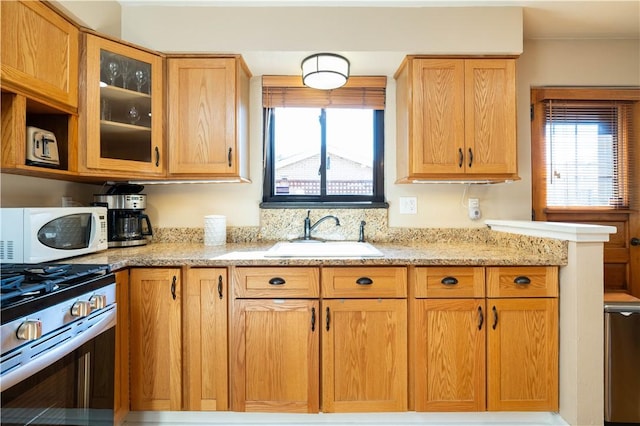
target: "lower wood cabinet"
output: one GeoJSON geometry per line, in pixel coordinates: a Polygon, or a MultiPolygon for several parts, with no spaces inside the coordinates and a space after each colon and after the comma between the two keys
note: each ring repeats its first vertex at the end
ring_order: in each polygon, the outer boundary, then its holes
{"type": "Polygon", "coordinates": [[[411,336],[413,397],[416,411],[558,411],[558,273],[556,267],[486,267],[486,298],[478,289],[484,287],[472,282],[485,279],[470,267],[466,271],[454,268],[415,268],[414,293],[411,336]]]}
{"type": "Polygon", "coordinates": [[[130,402],[131,410],[180,410],[182,406],[182,342],[181,319],[182,282],[180,268],[132,268],[130,272],[130,402]]]}
{"type": "Polygon", "coordinates": [[[226,268],[154,268],[133,268],[130,272],[130,402],[131,410],[228,410],[227,305],[227,272],[226,268]]]}

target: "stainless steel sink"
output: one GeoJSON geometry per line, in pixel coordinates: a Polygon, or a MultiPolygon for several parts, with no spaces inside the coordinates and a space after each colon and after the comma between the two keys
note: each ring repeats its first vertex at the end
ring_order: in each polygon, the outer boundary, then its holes
{"type": "Polygon", "coordinates": [[[327,241],[310,244],[301,242],[288,242],[278,242],[267,251],[265,253],[265,257],[384,257],[383,253],[369,243],[350,241],[327,241]]]}

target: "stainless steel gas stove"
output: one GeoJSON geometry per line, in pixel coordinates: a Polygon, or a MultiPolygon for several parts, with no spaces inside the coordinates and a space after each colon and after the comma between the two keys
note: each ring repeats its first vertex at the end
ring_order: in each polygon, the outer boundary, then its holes
{"type": "Polygon", "coordinates": [[[62,425],[113,425],[113,397],[116,311],[116,291],[114,274],[104,265],[62,264],[0,264],[1,293],[0,297],[1,339],[0,382],[2,414],[1,425],[49,424],[62,425]]]}

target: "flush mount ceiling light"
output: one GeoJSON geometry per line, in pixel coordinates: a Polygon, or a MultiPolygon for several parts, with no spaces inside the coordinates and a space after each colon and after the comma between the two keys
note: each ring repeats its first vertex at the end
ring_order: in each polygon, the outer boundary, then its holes
{"type": "Polygon", "coordinates": [[[303,60],[301,65],[303,82],[306,86],[317,89],[328,90],[338,88],[344,85],[348,80],[350,63],[347,59],[339,55],[328,53],[320,53],[309,56],[303,60]]]}

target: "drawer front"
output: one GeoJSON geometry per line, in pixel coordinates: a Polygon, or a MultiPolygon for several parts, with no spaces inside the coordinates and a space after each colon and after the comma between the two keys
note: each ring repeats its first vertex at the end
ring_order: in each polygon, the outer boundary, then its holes
{"type": "Polygon", "coordinates": [[[415,297],[420,298],[483,298],[485,295],[485,280],[483,267],[420,267],[415,269],[415,297]]]}
{"type": "Polygon", "coordinates": [[[239,298],[290,298],[294,297],[303,298],[317,298],[319,294],[319,269],[312,267],[237,267],[234,272],[234,297],[239,298]]]}
{"type": "Polygon", "coordinates": [[[537,266],[535,267],[488,267],[486,272],[487,286],[487,297],[492,298],[525,297],[558,297],[558,268],[554,266],[542,267],[537,266]]]}
{"type": "Polygon", "coordinates": [[[407,293],[407,273],[405,267],[330,267],[322,269],[322,296],[326,298],[377,298],[388,297],[386,298],[406,297],[407,293]]]}

